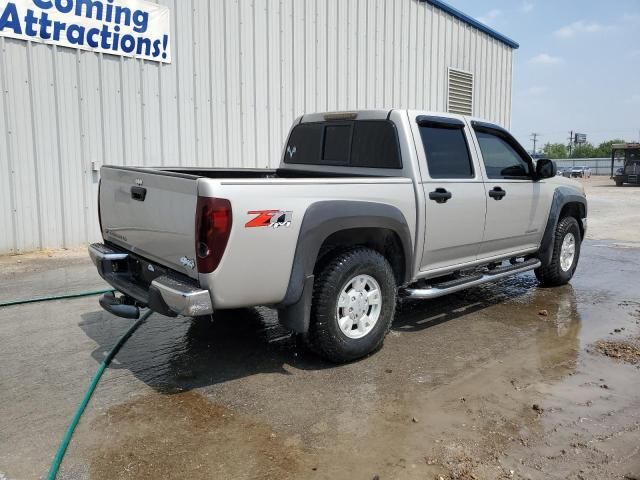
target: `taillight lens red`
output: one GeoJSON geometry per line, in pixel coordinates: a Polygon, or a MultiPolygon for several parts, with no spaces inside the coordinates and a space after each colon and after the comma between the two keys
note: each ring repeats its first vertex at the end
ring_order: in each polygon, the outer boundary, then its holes
{"type": "Polygon", "coordinates": [[[101,216],[100,201],[101,181],[101,179],[99,180],[98,191],[98,203],[97,201],[98,207],[98,217],[101,235],[102,237],[103,235],[102,220],[101,216]]]}
{"type": "Polygon", "coordinates": [[[203,197],[198,197],[196,215],[196,250],[197,264],[199,273],[211,273],[217,268],[225,251],[229,237],[232,223],[232,214],[231,203],[226,199],[203,197]]]}

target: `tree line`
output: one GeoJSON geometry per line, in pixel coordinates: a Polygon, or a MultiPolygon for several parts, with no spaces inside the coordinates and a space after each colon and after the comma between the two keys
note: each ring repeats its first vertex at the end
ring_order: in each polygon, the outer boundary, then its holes
{"type": "Polygon", "coordinates": [[[625,143],[625,141],[621,139],[614,139],[601,143],[597,146],[587,143],[578,145],[574,145],[570,147],[561,143],[548,143],[544,146],[543,150],[545,157],[556,159],[575,158],[610,158],[611,156],[613,144],[625,143]]]}

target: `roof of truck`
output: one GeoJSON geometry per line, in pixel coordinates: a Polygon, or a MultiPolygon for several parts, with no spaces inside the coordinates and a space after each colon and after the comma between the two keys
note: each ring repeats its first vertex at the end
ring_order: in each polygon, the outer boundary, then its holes
{"type": "Polygon", "coordinates": [[[307,113],[299,117],[293,124],[296,125],[300,123],[308,123],[343,120],[383,120],[388,119],[393,111],[397,111],[415,113],[422,117],[427,117],[453,119],[461,120],[466,119],[475,124],[473,125],[488,126],[495,128],[505,129],[498,124],[479,117],[469,116],[445,112],[427,111],[412,109],[364,109],[362,110],[354,110],[336,111],[307,113]]]}

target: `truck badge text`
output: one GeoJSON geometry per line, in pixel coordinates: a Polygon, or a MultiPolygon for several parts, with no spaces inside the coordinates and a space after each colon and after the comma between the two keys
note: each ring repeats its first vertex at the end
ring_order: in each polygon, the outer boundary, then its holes
{"type": "Polygon", "coordinates": [[[255,215],[255,217],[245,224],[245,228],[268,227],[276,229],[282,227],[290,227],[292,222],[292,211],[272,210],[265,210],[261,211],[249,211],[248,215],[255,215]]]}

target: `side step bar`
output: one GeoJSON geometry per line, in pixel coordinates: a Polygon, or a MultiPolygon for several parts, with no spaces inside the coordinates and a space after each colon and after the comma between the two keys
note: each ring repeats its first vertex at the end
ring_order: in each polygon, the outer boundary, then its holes
{"type": "Polygon", "coordinates": [[[431,299],[439,297],[503,278],[509,276],[533,270],[541,266],[540,260],[534,258],[523,262],[503,267],[499,267],[493,270],[489,270],[482,274],[472,275],[468,277],[454,280],[433,285],[427,288],[407,288],[402,291],[402,296],[411,299],[431,299]]]}

